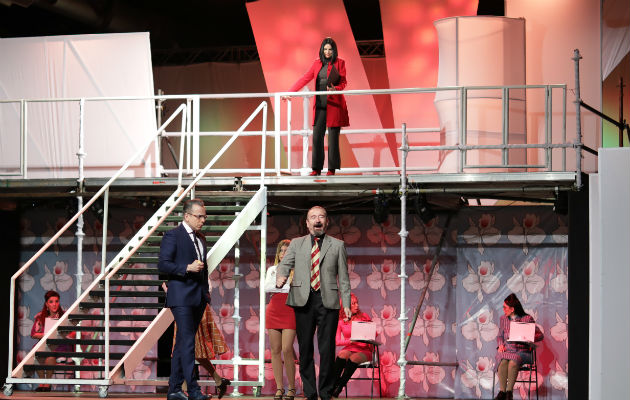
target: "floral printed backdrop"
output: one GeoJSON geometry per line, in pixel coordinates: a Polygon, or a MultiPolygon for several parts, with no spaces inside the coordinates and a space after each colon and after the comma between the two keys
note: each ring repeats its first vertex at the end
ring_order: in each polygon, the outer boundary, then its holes
{"type": "MultiPolygon", "coordinates": [[[[476,207],[457,212],[446,231],[446,240],[431,280],[429,274],[432,260],[446,221],[446,215],[440,215],[425,225],[413,214],[408,217],[406,288],[405,310],[410,323],[423,290],[428,286],[427,293],[411,336],[406,358],[410,360],[457,362],[459,367],[406,366],[406,395],[415,397],[491,398],[497,333],[503,299],[511,292],[517,293],[527,312],[532,315],[546,336],[538,346],[539,392],[541,399],[564,399],[567,395],[567,231],[565,219],[553,213],[549,207],[476,207]]],[[[376,224],[371,215],[332,214],[328,234],[344,240],[347,247],[352,291],[358,296],[361,309],[376,321],[380,348],[383,397],[394,397],[398,394],[400,371],[399,364],[401,341],[400,311],[400,216],[392,216],[383,224],[376,224]]],[[[258,297],[260,282],[259,234],[251,230],[240,242],[240,261],[236,266],[233,255],[227,257],[211,275],[213,312],[232,350],[220,357],[227,360],[234,355],[234,333],[238,325],[240,356],[257,356],[260,327],[258,297]],[[237,283],[240,290],[240,327],[235,317],[234,295],[237,283]]],[[[35,343],[29,336],[33,318],[42,306],[43,293],[52,287],[62,294],[62,305],[67,306],[75,300],[76,239],[68,233],[28,271],[19,284],[18,358],[23,356],[35,343]]],[[[31,212],[25,216],[22,228],[22,260],[26,261],[66,220],[60,213],[53,225],[49,222],[52,212],[31,212]]],[[[112,214],[108,236],[108,257],[112,257],[149,215],[135,210],[110,209],[112,214]]],[[[268,266],[272,264],[278,240],[307,234],[302,215],[282,215],[268,218],[267,247],[268,266]]],[[[100,238],[102,228],[98,221],[87,218],[82,287],[85,287],[100,271],[100,238]]],[[[154,350],[134,374],[139,378],[155,377],[155,355],[154,350]]],[[[349,396],[370,396],[370,381],[349,381],[349,396]]],[[[273,394],[275,385],[270,364],[266,364],[263,394],[273,394]]],[[[239,379],[256,380],[258,367],[248,366],[240,370],[239,379]]],[[[527,398],[527,387],[517,384],[515,398],[527,398]]],[[[220,374],[233,378],[233,367],[219,366],[220,374]]],[[[356,373],[368,377],[369,370],[361,369],[356,373]]],[[[251,393],[251,387],[242,387],[240,392],[251,393]]],[[[268,348],[264,358],[271,358],[268,348]]]]}

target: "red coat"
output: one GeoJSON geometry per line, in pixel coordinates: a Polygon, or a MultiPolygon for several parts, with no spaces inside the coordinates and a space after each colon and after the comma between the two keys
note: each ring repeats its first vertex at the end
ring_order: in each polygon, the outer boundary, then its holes
{"type": "MultiPolygon", "coordinates": [[[[329,95],[327,101],[327,121],[326,125],[329,127],[342,127],[349,126],[349,122],[347,106],[343,95],[329,95]]],[[[317,76],[322,67],[322,63],[320,59],[316,59],[310,68],[289,90],[291,92],[297,92],[312,80],[317,79],[317,76]]],[[[337,60],[333,63],[339,74],[340,78],[338,84],[335,89],[339,91],[343,90],[347,86],[345,61],[337,57],[337,60]]],[[[313,101],[313,116],[312,125],[314,125],[315,111],[315,101],[313,101]]],[[[332,68],[331,64],[328,64],[327,76],[329,76],[332,68]]]]}

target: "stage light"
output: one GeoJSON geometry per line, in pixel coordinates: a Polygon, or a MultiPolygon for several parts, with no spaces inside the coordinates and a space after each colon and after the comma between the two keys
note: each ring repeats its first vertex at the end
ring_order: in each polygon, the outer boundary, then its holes
{"type": "Polygon", "coordinates": [[[425,225],[431,220],[436,217],[435,213],[429,206],[427,202],[425,194],[418,194],[415,199],[415,206],[416,212],[425,225]]]}
{"type": "Polygon", "coordinates": [[[389,200],[385,194],[379,192],[374,198],[374,215],[373,215],[375,222],[380,224],[385,222],[388,218],[389,214],[389,200]]]}

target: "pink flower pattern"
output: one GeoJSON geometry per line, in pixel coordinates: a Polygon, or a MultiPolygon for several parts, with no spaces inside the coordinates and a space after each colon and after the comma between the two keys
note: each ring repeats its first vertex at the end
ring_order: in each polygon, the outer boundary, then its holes
{"type": "Polygon", "coordinates": [[[501,238],[501,232],[494,226],[495,220],[495,216],[491,214],[482,214],[476,224],[471,217],[469,220],[469,227],[462,235],[463,240],[467,243],[474,243],[478,244],[478,250],[480,254],[484,254],[484,247],[487,246],[496,244],[501,238]]]}
{"type": "Polygon", "coordinates": [[[439,315],[440,311],[438,306],[433,306],[427,305],[424,311],[420,313],[421,318],[416,321],[412,335],[422,337],[425,346],[429,346],[429,337],[434,338],[442,336],[446,329],[445,323],[439,319],[439,315]]]}
{"type": "Polygon", "coordinates": [[[537,258],[527,262],[520,270],[516,268],[516,266],[512,265],[513,276],[508,279],[507,284],[508,288],[513,292],[519,294],[522,302],[527,302],[530,295],[538,293],[543,289],[545,283],[543,278],[537,274],[539,265],[539,259],[537,258]]]}
{"type": "Polygon", "coordinates": [[[500,281],[498,277],[494,275],[494,263],[486,261],[482,261],[476,271],[469,265],[467,266],[468,270],[468,275],[463,280],[462,284],[466,291],[477,294],[477,298],[481,303],[484,297],[482,293],[490,294],[494,293],[500,286],[500,281]]]}
{"type": "Polygon", "coordinates": [[[400,238],[399,234],[400,228],[394,224],[396,224],[396,219],[391,214],[384,223],[380,224],[375,223],[367,232],[367,237],[370,242],[381,245],[379,246],[384,254],[388,247],[398,245],[400,242],[400,238]]]}
{"type": "Polygon", "coordinates": [[[373,263],[372,266],[372,273],[367,278],[367,283],[369,287],[375,290],[379,290],[383,299],[385,299],[387,295],[387,291],[397,290],[400,286],[400,280],[397,271],[398,265],[391,259],[385,259],[381,265],[380,271],[373,263]]]}
{"type": "Polygon", "coordinates": [[[225,290],[229,290],[234,289],[235,285],[234,274],[234,262],[231,260],[226,258],[211,272],[210,279],[212,284],[212,288],[218,288],[220,296],[223,297],[225,296],[225,290]]]}
{"type": "Polygon", "coordinates": [[[522,244],[522,249],[524,254],[527,255],[529,251],[529,246],[534,245],[538,245],[543,242],[546,236],[545,232],[538,226],[540,222],[540,217],[535,214],[527,214],[520,223],[516,218],[513,218],[514,227],[508,233],[508,237],[509,241],[515,244],[522,244]]]}
{"type": "Polygon", "coordinates": [[[469,318],[462,326],[462,335],[468,340],[474,340],[476,343],[477,350],[482,350],[482,340],[485,342],[491,342],[495,341],[499,331],[499,327],[493,322],[494,313],[484,306],[476,315],[469,318]]]}
{"type": "MultiPolygon", "coordinates": [[[[566,392],[566,357],[568,320],[564,306],[558,304],[555,311],[534,307],[553,295],[555,299],[568,297],[566,257],[566,249],[557,246],[552,249],[545,245],[544,239],[561,244],[566,243],[567,226],[563,218],[537,209],[513,218],[516,212],[463,210],[465,217],[450,227],[449,243],[443,252],[432,279],[427,281],[432,253],[442,233],[439,222],[443,214],[425,225],[414,215],[407,243],[408,305],[415,305],[414,298],[428,286],[427,295],[416,328],[412,333],[408,357],[428,361],[452,361],[451,348],[444,354],[443,345],[455,343],[461,369],[407,365],[408,382],[406,395],[417,396],[417,392],[444,397],[457,379],[462,384],[453,386],[455,396],[485,398],[492,387],[497,320],[500,313],[500,298],[506,292],[515,291],[523,303],[535,308],[525,310],[549,332],[539,350],[539,361],[544,359],[551,371],[546,372],[543,365],[539,381],[551,400],[566,392]],[[504,256],[513,247],[517,253],[507,266],[504,256]],[[464,310],[455,307],[453,299],[465,298],[464,310]]],[[[333,215],[328,233],[346,241],[351,288],[360,298],[363,310],[370,313],[377,326],[383,372],[383,396],[397,395],[400,374],[398,348],[402,333],[399,315],[400,272],[398,253],[400,242],[398,216],[392,214],[383,225],[375,224],[368,215],[333,215]]],[[[41,308],[41,296],[32,293],[20,300],[21,293],[42,291],[40,284],[62,292],[64,307],[72,303],[75,282],[72,262],[68,261],[62,244],[73,243],[75,235],[71,232],[54,248],[58,254],[51,254],[19,281],[17,322],[19,354],[25,354],[24,346],[31,346],[29,318],[32,310],[41,308]],[[71,279],[68,288],[64,293],[67,282],[63,279],[71,279]]],[[[264,309],[258,309],[259,257],[255,250],[241,255],[241,273],[248,263],[250,268],[241,282],[240,357],[256,356],[260,314],[264,309]]],[[[233,259],[226,258],[211,275],[213,305],[217,322],[231,348],[235,328],[233,290],[235,286],[233,259]]],[[[278,239],[306,234],[303,216],[276,216],[269,219],[268,239],[268,255],[270,260],[278,239]]],[[[100,255],[84,257],[82,287],[93,280],[101,272],[100,255]]],[[[124,228],[112,235],[123,244],[147,218],[131,216],[118,225],[124,228]]],[[[263,393],[272,394],[275,387],[271,365],[266,363],[263,393]]],[[[26,234],[39,240],[44,225],[24,224],[26,234]]],[[[257,377],[257,368],[242,368],[238,380],[257,377]]],[[[233,366],[218,365],[219,373],[229,378],[233,378],[233,366]]],[[[138,376],[145,376],[152,367],[148,363],[138,370],[138,376]]],[[[517,384],[515,394],[526,397],[527,388],[517,384]]],[[[87,229],[93,236],[101,227],[93,223],[87,229]]],[[[135,334],[115,334],[116,338],[136,338],[135,334]]],[[[257,233],[249,232],[252,245],[259,239],[257,233]]],[[[220,359],[229,359],[234,355],[231,350],[220,359]]],[[[82,325],[99,324],[92,321],[83,321],[82,325]]],[[[91,239],[91,243],[99,243],[100,237],[91,239]]],[[[145,312],[125,309],[124,313],[145,312]]],[[[120,298],[115,301],[137,301],[120,298]]],[[[51,227],[49,237],[56,232],[51,227]]],[[[130,323],[117,320],[116,324],[130,323]]],[[[93,345],[91,351],[99,350],[93,345]]]]}
{"type": "Polygon", "coordinates": [[[490,357],[479,357],[476,362],[474,367],[471,365],[469,360],[465,360],[463,366],[462,364],[463,370],[460,380],[464,386],[470,389],[474,389],[474,392],[477,398],[481,398],[481,389],[491,390],[492,388],[494,373],[493,371],[494,363],[490,357]]]}
{"type": "Polygon", "coordinates": [[[439,217],[434,218],[425,224],[417,217],[415,215],[413,218],[414,223],[413,227],[409,232],[408,237],[412,243],[421,245],[425,253],[429,253],[429,246],[436,246],[439,242],[443,229],[438,226],[439,217]]]}

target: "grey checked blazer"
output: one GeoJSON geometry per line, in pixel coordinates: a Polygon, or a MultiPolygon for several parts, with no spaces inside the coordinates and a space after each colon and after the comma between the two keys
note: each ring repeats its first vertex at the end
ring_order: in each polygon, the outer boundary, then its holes
{"type": "MultiPolygon", "coordinates": [[[[350,307],[350,284],[347,266],[347,255],[344,242],[325,234],[320,247],[320,290],[324,307],[331,309],[340,309],[340,297],[344,307],[350,307]]],[[[282,276],[288,276],[291,269],[295,269],[295,271],[286,305],[300,307],[305,305],[310,294],[311,242],[311,234],[292,240],[284,257],[277,267],[277,275],[282,276]]]]}

